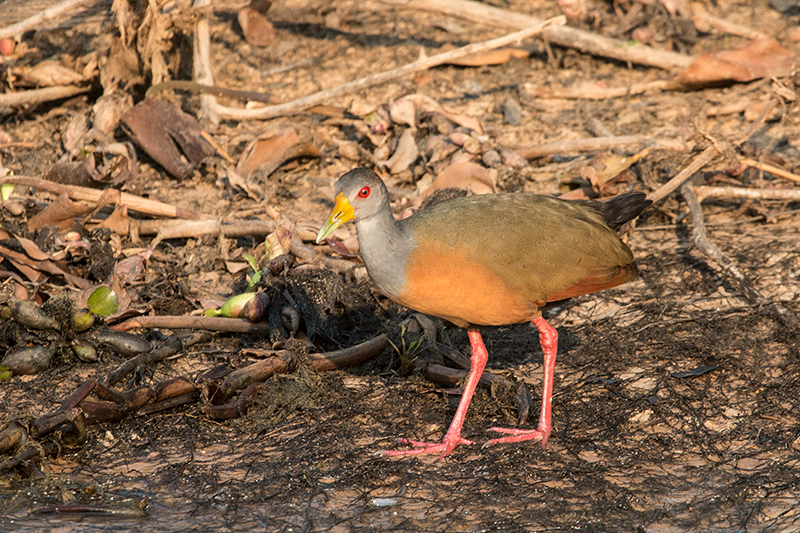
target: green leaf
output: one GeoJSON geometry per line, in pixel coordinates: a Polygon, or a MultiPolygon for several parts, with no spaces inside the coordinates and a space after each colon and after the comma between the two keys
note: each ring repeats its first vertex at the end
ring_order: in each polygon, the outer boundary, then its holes
{"type": "Polygon", "coordinates": [[[0,196],[3,201],[7,201],[14,189],[14,184],[5,183],[5,184],[0,185],[0,196]]]}
{"type": "Polygon", "coordinates": [[[0,365],[0,382],[6,382],[11,380],[12,374],[9,368],[3,365],[0,365]]]}
{"type": "Polygon", "coordinates": [[[113,291],[106,286],[100,286],[92,293],[87,302],[89,310],[93,313],[102,316],[107,316],[112,315],[117,312],[119,306],[117,296],[114,291],[113,291]]]}
{"type": "Polygon", "coordinates": [[[256,259],[251,255],[247,254],[242,255],[244,258],[251,267],[253,271],[258,271],[258,267],[256,259]]]}

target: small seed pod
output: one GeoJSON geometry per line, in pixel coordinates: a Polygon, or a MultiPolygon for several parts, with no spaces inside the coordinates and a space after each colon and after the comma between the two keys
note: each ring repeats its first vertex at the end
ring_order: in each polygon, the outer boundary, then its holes
{"type": "Polygon", "coordinates": [[[78,333],[83,332],[89,329],[94,325],[95,317],[91,312],[86,309],[75,311],[71,318],[71,325],[74,332],[78,333]]]}
{"type": "Polygon", "coordinates": [[[247,301],[242,310],[240,317],[245,318],[249,321],[255,323],[263,321],[266,316],[269,305],[269,298],[266,293],[260,292],[255,294],[253,298],[247,301]]]}
{"type": "Polygon", "coordinates": [[[46,329],[61,330],[60,326],[53,318],[48,315],[35,303],[29,300],[16,300],[10,304],[11,312],[13,319],[23,326],[41,330],[46,329]]]}
{"type": "Polygon", "coordinates": [[[73,344],[71,348],[73,352],[76,356],[80,360],[84,362],[97,362],[99,359],[96,349],[92,346],[88,344],[73,344]]]}
{"type": "Polygon", "coordinates": [[[130,357],[151,351],[152,347],[149,342],[139,336],[125,332],[110,330],[101,330],[94,334],[92,337],[96,343],[111,349],[121,356],[130,357]]]}
{"type": "Polygon", "coordinates": [[[9,368],[14,375],[25,375],[36,374],[47,369],[49,366],[55,350],[48,346],[36,345],[24,345],[15,347],[9,350],[0,364],[9,368]]]}

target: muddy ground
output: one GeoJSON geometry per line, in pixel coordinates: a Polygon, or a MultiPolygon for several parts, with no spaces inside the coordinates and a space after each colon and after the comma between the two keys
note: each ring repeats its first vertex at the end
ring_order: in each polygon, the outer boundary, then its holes
{"type": "MultiPolygon", "coordinates": [[[[309,340],[308,319],[290,342],[268,335],[220,333],[126,377],[114,386],[121,391],[182,376],[194,379],[217,365],[242,368],[278,344],[298,349],[298,369],[268,379],[243,417],[211,421],[197,401],[169,410],[89,426],[83,441],[0,473],[0,529],[18,531],[648,531],[795,531],[800,529],[800,376],[797,330],[775,308],[800,314],[800,221],[795,200],[713,198],[702,203],[709,236],[763,298],[755,304],[743,296],[718,263],[696,248],[686,202],[676,191],[644,213],[626,236],[642,275],[625,286],[548,306],[543,314],[559,333],[552,434],[546,450],[536,443],[482,448],[492,425],[515,426],[518,408],[507,390],[478,388],[463,433],[477,442],[438,462],[432,457],[385,458],[375,452],[402,447],[395,439],[440,440],[459,400],[424,377],[427,363],[448,364],[451,351],[470,352],[465,330],[435,318],[436,340],[426,338],[409,373],[392,347],[362,365],[330,372],[312,371],[305,352],[337,350],[386,332],[395,344],[417,340],[421,334],[400,329],[414,311],[397,306],[373,290],[362,268],[335,273],[343,289],[309,340]]],[[[359,129],[357,112],[387,106],[403,95],[422,94],[480,123],[485,131],[473,160],[496,171],[497,189],[559,194],[580,188],[607,196],[635,189],[651,194],[711,145],[723,152],[693,177],[696,185],[732,185],[756,190],[793,189],[792,180],[736,163],[741,157],[765,161],[790,173],[800,166],[800,121],[789,95],[797,95],[795,75],[690,91],[595,99],[539,99],[532,87],[619,86],[670,78],[674,72],[597,57],[530,39],[520,45],[531,55],[491,66],[442,66],[330,100],[327,105],[347,112],[317,111],[264,121],[199,122],[234,160],[255,135],[295,128],[301,141],[318,147],[318,156],[293,158],[266,177],[256,174],[249,190],[237,186],[218,152],[183,179],[174,178],[137,146],[138,163],[122,190],[226,221],[267,220],[291,228],[320,226],[332,204],[332,184],[340,174],[360,164],[378,168],[391,184],[398,216],[416,195],[418,182],[436,175],[445,167],[424,150],[399,173],[375,165],[379,150],[359,129]],[[606,154],[632,155],[645,146],[538,157],[518,166],[488,158],[486,152],[606,135],[641,135],[668,141],[597,190],[580,170],[606,154]],[[756,120],[756,132],[738,149],[734,144],[756,120]],[[757,115],[784,88],[767,118],[757,115]]],[[[192,31],[198,18],[207,17],[211,28],[211,61],[218,86],[269,93],[284,102],[410,62],[449,43],[457,46],[502,35],[506,30],[472,21],[380,3],[278,1],[269,12],[276,38],[267,46],[245,44],[237,19],[238,7],[217,2],[195,13],[182,2],[156,2],[173,23],[163,53],[174,79],[191,78],[192,31]]],[[[230,267],[262,244],[264,235],[207,236],[161,240],[129,289],[130,308],[151,315],[188,315],[244,290],[246,273],[230,267]]],[[[67,127],[78,114],[89,117],[104,88],[96,83],[89,93],[55,102],[0,110],[0,163],[18,175],[39,177],[58,161],[76,161],[64,146],[67,127]]],[[[732,48],[746,40],[719,30],[697,31],[684,11],[673,15],[660,3],[601,2],[585,28],[628,40],[636,27],[655,31],[651,45],[694,55],[732,48]]],[[[103,350],[97,363],[82,362],[63,349],[46,371],[0,383],[0,423],[28,423],[52,410],[89,378],[101,379],[121,363],[120,355],[103,350]]],[[[114,56],[118,23],[102,1],[86,17],[80,14],[25,36],[31,54],[0,65],[5,91],[15,67],[53,57],[114,56]]],[[[542,355],[534,329],[524,325],[483,328],[491,369],[514,383],[528,383],[538,410],[542,355]]],[[[800,17],[769,2],[705,2],[712,15],[766,33],[797,54],[792,31],[800,17]]],[[[95,232],[84,237],[98,252],[66,266],[95,285],[104,281],[92,268],[110,255],[101,243],[116,243],[111,264],[150,245],[153,238],[95,232]]],[[[26,221],[56,198],[48,192],[18,186],[12,197],[24,211],[3,210],[3,229],[24,234],[26,221]]],[[[332,268],[321,256],[342,258],[328,247],[317,247],[315,257],[301,259],[282,277],[290,291],[297,272],[332,268]]],[[[547,19],[558,14],[555,2],[507,2],[498,7],[547,19]]],[[[442,119],[418,111],[415,139],[420,146],[441,130],[442,119]]],[[[171,90],[160,97],[197,117],[201,97],[171,90]]],[[[55,274],[36,291],[40,300],[77,292],[55,274]]],[[[140,78],[118,84],[137,103],[151,80],[145,65],[140,78]]],[[[156,346],[172,331],[138,329],[156,346]]],[[[391,147],[404,128],[389,122],[391,147]]],[[[111,137],[129,143],[128,131],[118,126],[111,137]]]]}

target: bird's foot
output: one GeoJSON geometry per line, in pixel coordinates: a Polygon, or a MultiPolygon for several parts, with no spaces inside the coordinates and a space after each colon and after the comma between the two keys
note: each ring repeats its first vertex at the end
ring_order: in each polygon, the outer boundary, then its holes
{"type": "Polygon", "coordinates": [[[550,430],[539,428],[533,430],[493,427],[489,429],[496,432],[508,434],[509,436],[492,439],[486,442],[482,447],[487,447],[499,444],[516,443],[531,440],[541,440],[542,447],[545,447],[550,434],[550,430]]]}
{"type": "Polygon", "coordinates": [[[429,443],[410,440],[402,438],[398,439],[399,443],[409,445],[415,448],[407,450],[389,450],[381,452],[385,456],[393,456],[416,455],[434,453],[440,453],[438,460],[440,460],[448,455],[459,445],[471,445],[475,442],[460,437],[450,438],[446,436],[441,443],[429,443]]]}

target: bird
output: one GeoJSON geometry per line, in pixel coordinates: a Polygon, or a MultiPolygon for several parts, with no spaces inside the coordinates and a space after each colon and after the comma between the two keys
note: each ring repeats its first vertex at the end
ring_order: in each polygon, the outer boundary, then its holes
{"type": "Polygon", "coordinates": [[[636,217],[651,203],[643,192],[629,192],[604,201],[563,199],[525,192],[478,195],[457,198],[431,206],[399,221],[393,217],[387,188],[379,176],[371,168],[358,167],[340,176],[334,187],[334,206],[315,239],[320,244],[343,224],[354,220],[361,258],[376,289],[389,298],[413,310],[445,319],[467,330],[471,348],[470,368],[461,399],[442,442],[426,442],[398,439],[411,448],[382,452],[389,456],[437,453],[442,460],[460,445],[475,444],[461,435],[469,405],[489,357],[479,327],[531,322],[537,328],[543,355],[543,387],[540,415],[536,429],[490,427],[503,436],[487,441],[485,446],[538,439],[545,448],[552,431],[551,406],[558,333],[542,316],[541,308],[548,303],[615,287],[635,279],[639,274],[631,251],[614,230],[636,217]]]}

